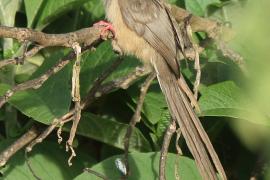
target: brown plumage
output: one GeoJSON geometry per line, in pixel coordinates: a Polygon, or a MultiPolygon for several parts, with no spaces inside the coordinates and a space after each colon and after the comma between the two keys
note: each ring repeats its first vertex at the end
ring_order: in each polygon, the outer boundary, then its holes
{"type": "Polygon", "coordinates": [[[174,20],[170,15],[170,11],[163,0],[106,0],[104,1],[107,18],[112,23],[115,30],[115,38],[113,42],[115,49],[120,50],[126,54],[131,54],[136,56],[143,61],[146,65],[150,65],[156,71],[159,83],[166,100],[172,117],[176,119],[180,127],[186,142],[194,158],[203,179],[210,180],[217,180],[216,170],[223,179],[227,179],[225,173],[217,155],[203,127],[191,106],[189,101],[183,90],[179,85],[178,81],[181,76],[177,57],[183,52],[183,48],[182,39],[174,20]]]}

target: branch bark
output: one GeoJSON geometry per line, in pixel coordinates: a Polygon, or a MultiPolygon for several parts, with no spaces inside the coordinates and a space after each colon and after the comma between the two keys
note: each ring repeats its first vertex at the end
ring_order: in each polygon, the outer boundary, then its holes
{"type": "Polygon", "coordinates": [[[21,137],[18,139],[12,144],[8,147],[2,152],[1,151],[0,158],[0,167],[4,166],[9,159],[19,150],[32,141],[38,136],[38,131],[34,125],[32,128],[21,137]]]}
{"type": "Polygon", "coordinates": [[[16,39],[21,42],[28,41],[38,44],[44,47],[58,46],[71,47],[76,42],[83,45],[83,46],[87,46],[93,43],[96,39],[100,37],[100,31],[98,27],[92,27],[81,29],[77,31],[72,32],[63,34],[49,34],[37,31],[27,28],[18,28],[14,27],[0,26],[0,37],[5,38],[11,38],[16,39]]]}

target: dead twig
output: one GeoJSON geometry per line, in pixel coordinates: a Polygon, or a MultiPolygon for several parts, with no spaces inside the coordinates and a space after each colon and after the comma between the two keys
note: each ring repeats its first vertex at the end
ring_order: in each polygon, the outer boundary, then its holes
{"type": "Polygon", "coordinates": [[[104,180],[109,180],[109,178],[108,178],[104,175],[100,173],[90,169],[91,168],[86,168],[83,170],[94,175],[104,180]]]}
{"type": "MultiPolygon", "coordinates": [[[[19,84],[15,86],[9,90],[2,96],[0,98],[0,109],[9,99],[9,98],[13,96],[16,92],[23,91],[29,89],[36,89],[42,86],[47,79],[51,76],[55,74],[65,67],[70,61],[76,57],[76,54],[73,52],[70,53],[65,57],[48,70],[44,74],[39,77],[32,80],[27,81],[23,83],[19,84]]],[[[88,46],[82,49],[83,53],[84,52],[92,47],[88,46]]]]}
{"type": "Polygon", "coordinates": [[[137,106],[133,116],[132,117],[125,135],[124,140],[124,145],[125,155],[124,160],[127,172],[125,175],[125,178],[128,178],[130,172],[129,171],[128,155],[129,147],[129,141],[136,124],[140,121],[141,117],[141,112],[143,107],[143,103],[148,90],[151,84],[151,83],[156,76],[156,73],[152,72],[147,78],[143,84],[140,90],[141,92],[139,98],[137,102],[137,106]]]}
{"type": "Polygon", "coordinates": [[[34,177],[36,180],[42,180],[35,172],[28,157],[28,155],[26,151],[25,154],[25,158],[27,166],[31,173],[34,177]]]}
{"type": "Polygon", "coordinates": [[[0,61],[0,68],[1,68],[8,65],[13,64],[17,64],[19,62],[23,61],[23,59],[32,57],[36,54],[42,49],[45,47],[42,46],[36,46],[34,47],[30,50],[26,52],[22,55],[17,57],[3,60],[0,61]]]}
{"type": "Polygon", "coordinates": [[[246,67],[246,64],[242,56],[231,49],[226,45],[227,44],[221,41],[217,41],[216,44],[217,44],[217,48],[221,51],[224,56],[230,59],[236,64],[238,65],[240,69],[243,73],[245,75],[249,74],[248,73],[248,71],[246,67]]]}
{"type": "Polygon", "coordinates": [[[76,154],[72,146],[75,136],[77,129],[77,127],[81,118],[81,106],[80,87],[80,68],[81,70],[80,64],[81,58],[80,56],[81,52],[81,48],[78,43],[77,43],[73,45],[73,48],[76,54],[76,60],[73,66],[72,85],[72,100],[73,100],[75,104],[74,113],[74,117],[71,129],[69,138],[66,144],[66,151],[71,150],[71,155],[68,161],[69,166],[73,165],[72,164],[71,162],[72,158],[76,156],[76,154]]]}
{"type": "MultiPolygon", "coordinates": [[[[247,73],[247,69],[243,57],[236,52],[229,48],[228,47],[225,42],[226,41],[230,40],[234,37],[234,33],[231,29],[227,27],[222,25],[216,21],[201,17],[193,15],[192,14],[190,21],[190,25],[193,32],[203,32],[207,33],[208,37],[212,39],[216,42],[217,46],[218,49],[222,52],[224,56],[229,58],[239,66],[242,72],[246,75],[247,73]]],[[[171,5],[171,11],[177,22],[180,23],[184,21],[185,19],[191,15],[190,12],[186,11],[186,10],[181,8],[174,5],[171,5]]]]}
{"type": "MultiPolygon", "coordinates": [[[[215,21],[204,18],[198,16],[192,15],[191,19],[190,20],[190,24],[193,31],[194,32],[205,32],[207,33],[209,37],[213,38],[214,37],[219,36],[218,31],[219,31],[218,29],[220,28],[218,23],[215,21]]],[[[175,5],[171,5],[171,12],[174,17],[178,23],[180,23],[184,21],[185,19],[191,15],[191,13],[186,10],[175,5]]]]}
{"type": "Polygon", "coordinates": [[[58,119],[54,119],[50,126],[49,126],[35,139],[27,146],[25,151],[27,152],[31,152],[33,147],[37,144],[42,142],[57,126],[60,122],[65,120],[69,118],[74,115],[72,114],[75,112],[71,111],[69,112],[60,118],[58,119]]]}
{"type": "MultiPolygon", "coordinates": [[[[142,74],[141,69],[138,74],[138,70],[136,70],[132,72],[128,75],[124,77],[122,77],[111,82],[107,83],[103,85],[100,85],[111,73],[122,61],[122,59],[118,59],[111,67],[111,70],[104,71],[104,75],[103,73],[95,82],[92,89],[91,89],[86,97],[82,102],[81,105],[82,109],[86,108],[87,107],[97,98],[101,96],[109,93],[113,90],[115,89],[122,88],[124,84],[125,86],[127,81],[130,82],[130,78],[132,77],[133,81],[134,81],[148,73],[149,72],[143,72],[142,74]],[[135,79],[134,80],[135,73],[137,78],[135,79]],[[100,96],[96,96],[97,92],[100,96]]],[[[66,122],[64,123],[71,121],[73,117],[74,113],[74,109],[73,109],[68,112],[68,113],[57,119],[54,119],[50,126],[49,126],[33,141],[26,147],[26,151],[28,152],[32,151],[33,147],[37,144],[42,142],[45,138],[46,139],[49,134],[61,123],[66,122]]],[[[60,135],[62,134],[58,133],[58,137],[62,136],[60,135]]]]}
{"type": "Polygon", "coordinates": [[[179,168],[180,155],[181,155],[183,154],[181,149],[179,145],[179,141],[181,136],[181,130],[179,127],[176,131],[176,135],[177,135],[175,143],[177,154],[178,155],[176,159],[175,157],[175,179],[178,180],[180,179],[180,176],[178,172],[179,168]]]}
{"type": "Polygon", "coordinates": [[[38,136],[38,131],[34,125],[32,128],[28,130],[25,134],[18,139],[12,144],[3,151],[1,152],[0,157],[0,167],[4,166],[11,157],[19,150],[29,143],[38,136]]]}
{"type": "Polygon", "coordinates": [[[160,157],[159,166],[159,180],[166,180],[165,170],[166,168],[166,163],[168,151],[169,146],[172,136],[176,130],[176,123],[174,119],[172,118],[171,122],[168,127],[166,131],[164,136],[163,141],[160,157]]]}

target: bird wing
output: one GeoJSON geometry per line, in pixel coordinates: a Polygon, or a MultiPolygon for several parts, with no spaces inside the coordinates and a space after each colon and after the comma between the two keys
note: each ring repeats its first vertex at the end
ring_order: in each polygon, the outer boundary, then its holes
{"type": "Polygon", "coordinates": [[[177,32],[174,30],[176,29],[172,21],[168,11],[161,0],[118,0],[123,19],[126,25],[140,36],[141,36],[162,56],[166,61],[170,68],[178,78],[180,76],[179,65],[177,59],[177,54],[179,51],[179,47],[182,48],[177,38],[177,32]]]}

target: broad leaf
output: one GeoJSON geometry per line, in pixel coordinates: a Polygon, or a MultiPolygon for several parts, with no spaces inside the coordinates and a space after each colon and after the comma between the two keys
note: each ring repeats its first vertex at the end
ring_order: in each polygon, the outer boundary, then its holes
{"type": "Polygon", "coordinates": [[[249,97],[238,87],[231,81],[227,81],[209,86],[201,90],[202,95],[199,101],[202,113],[201,112],[201,116],[224,116],[234,118],[238,118],[248,120],[259,124],[270,125],[270,121],[268,117],[264,114],[256,107],[254,105],[249,97]]]}
{"type": "MultiPolygon", "coordinates": [[[[99,46],[95,52],[89,52],[85,54],[82,58],[83,63],[82,61],[81,77],[80,75],[81,81],[81,93],[83,97],[88,91],[89,91],[92,86],[94,81],[99,77],[102,72],[107,70],[118,57],[113,53],[112,48],[110,44],[110,42],[105,42],[100,45],[99,46]]],[[[114,71],[106,81],[107,82],[115,79],[121,77],[123,77],[135,69],[135,67],[139,64],[138,60],[129,57],[125,57],[125,58],[121,65],[116,69],[114,71]]]]}
{"type": "Polygon", "coordinates": [[[35,19],[37,15],[38,17],[39,10],[43,9],[41,7],[44,2],[44,0],[24,0],[26,14],[27,16],[27,21],[28,27],[32,27],[33,25],[34,19],[35,19]]]}
{"type": "MultiPolygon", "coordinates": [[[[128,127],[128,125],[109,119],[103,118],[93,114],[89,113],[84,113],[82,116],[77,132],[77,134],[97,140],[110,145],[118,148],[123,149],[123,142],[126,131],[128,127]]],[[[130,151],[147,151],[151,150],[150,144],[149,143],[140,131],[139,129],[135,128],[131,137],[130,142],[130,151]]]]}
{"type": "Polygon", "coordinates": [[[103,2],[99,0],[92,0],[88,2],[84,5],[84,6],[87,11],[91,14],[91,21],[93,21],[99,19],[103,16],[104,16],[104,11],[103,2]]]}
{"type": "Polygon", "coordinates": [[[56,0],[58,1],[50,0],[25,0],[25,7],[27,15],[28,25],[28,27],[36,28],[37,29],[42,29],[51,22],[62,14],[70,10],[80,6],[86,2],[88,0],[56,0]]]}
{"type": "Polygon", "coordinates": [[[185,5],[187,10],[188,10],[196,15],[203,16],[207,13],[207,7],[210,5],[215,3],[216,4],[220,3],[220,0],[185,0],[185,5]]]}
{"type": "MultiPolygon", "coordinates": [[[[161,154],[152,152],[150,153],[140,153],[136,152],[129,155],[129,162],[131,173],[129,180],[147,180],[158,179],[159,169],[158,171],[160,155],[161,154]]],[[[107,159],[92,167],[91,169],[100,173],[104,175],[109,179],[115,180],[120,179],[122,175],[120,170],[116,166],[115,161],[120,158],[123,158],[123,156],[114,156],[107,159]]],[[[194,161],[188,158],[184,157],[179,157],[178,167],[178,171],[177,171],[179,175],[181,180],[199,180],[201,179],[199,175],[196,167],[194,161]]],[[[175,162],[178,158],[175,154],[169,153],[166,165],[166,178],[170,180],[175,179],[175,162]]],[[[87,172],[84,173],[75,178],[75,180],[87,180],[89,179],[94,180],[99,180],[99,178],[94,175],[87,172]]]]}
{"type": "MultiPolygon", "coordinates": [[[[150,87],[149,88],[145,97],[145,99],[143,105],[143,109],[142,111],[145,116],[151,123],[151,124],[155,124],[158,123],[165,108],[166,110],[167,106],[167,105],[164,97],[162,93],[159,85],[157,81],[154,81],[150,87]]],[[[135,86],[131,88],[128,89],[128,92],[132,99],[136,104],[140,94],[139,86],[141,85],[137,84],[136,83],[136,88],[135,86]]]]}
{"type": "MultiPolygon", "coordinates": [[[[58,144],[46,141],[41,144],[37,145],[33,150],[33,152],[29,153],[29,159],[31,166],[33,170],[37,176],[44,180],[58,179],[62,179],[71,180],[81,172],[86,164],[91,165],[95,162],[92,158],[81,152],[77,152],[78,156],[73,159],[73,165],[69,168],[67,161],[69,157],[69,153],[65,153],[64,147],[59,148],[58,144]]],[[[12,180],[16,179],[25,180],[33,180],[37,179],[32,175],[26,163],[24,152],[20,151],[12,157],[5,167],[1,169],[2,177],[6,180],[12,180]]],[[[2,141],[0,145],[1,151],[8,143],[2,141]]]]}
{"type": "MultiPolygon", "coordinates": [[[[43,123],[48,124],[55,118],[57,118],[64,114],[68,112],[71,100],[69,81],[71,76],[71,68],[67,66],[59,72],[48,79],[39,89],[33,90],[29,90],[16,93],[9,101],[9,102],[24,114],[38,121],[43,123]]],[[[53,53],[49,57],[45,59],[44,63],[33,76],[33,78],[43,73],[50,67],[58,61],[62,54],[63,53],[53,53]]]]}
{"type": "Polygon", "coordinates": [[[0,23],[1,25],[10,26],[14,26],[15,18],[16,13],[20,6],[20,0],[1,0],[0,3],[0,23]]]}
{"type": "Polygon", "coordinates": [[[10,86],[6,84],[0,84],[0,96],[4,95],[6,92],[6,91],[10,89],[10,86]]]}
{"type": "Polygon", "coordinates": [[[155,124],[159,122],[165,109],[167,109],[167,105],[164,97],[160,89],[158,82],[155,82],[149,89],[149,90],[146,95],[143,107],[143,112],[152,124],[155,124]]]}

